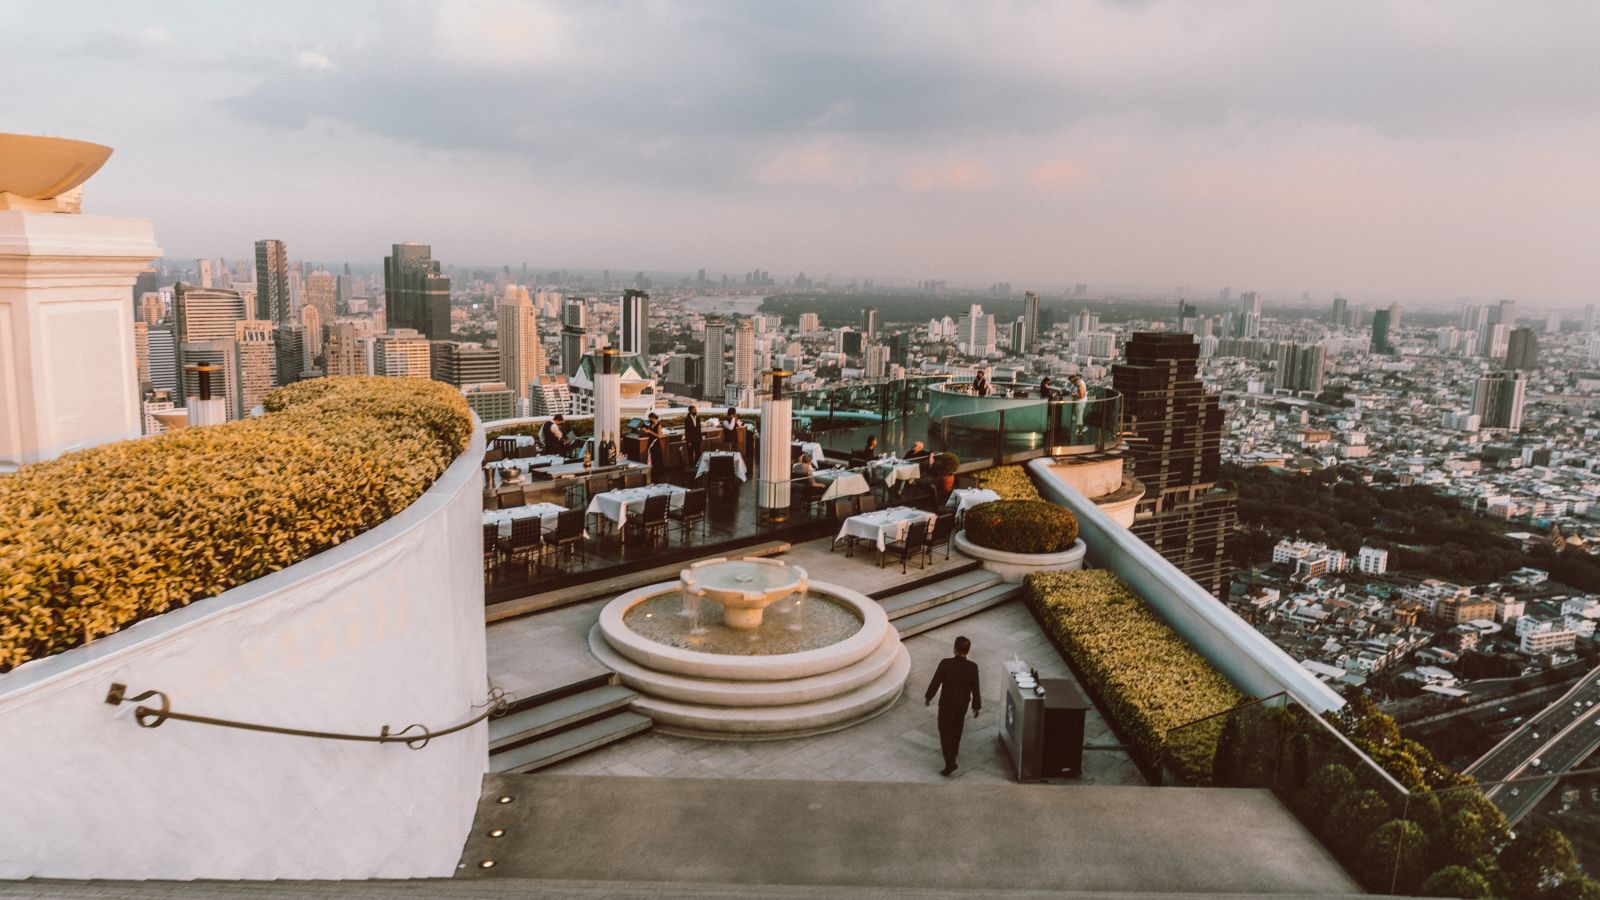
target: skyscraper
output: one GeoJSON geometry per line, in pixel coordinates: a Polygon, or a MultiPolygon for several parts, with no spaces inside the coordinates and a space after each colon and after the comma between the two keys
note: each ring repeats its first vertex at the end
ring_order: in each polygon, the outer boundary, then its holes
{"type": "Polygon", "coordinates": [[[1512,299],[1502,299],[1491,313],[1491,323],[1505,325],[1514,328],[1516,319],[1516,302],[1512,299]]]}
{"type": "Polygon", "coordinates": [[[320,316],[319,322],[326,323],[333,322],[337,314],[337,277],[323,269],[311,273],[306,277],[305,300],[302,309],[309,307],[315,308],[320,316]]]}
{"type": "Polygon", "coordinates": [[[415,329],[392,329],[376,337],[374,349],[374,373],[380,376],[430,379],[432,373],[431,358],[431,345],[427,338],[415,329]]]}
{"type": "Polygon", "coordinates": [[[1040,320],[1040,299],[1034,291],[1025,291],[1022,317],[1024,329],[1022,351],[1029,354],[1035,353],[1037,349],[1040,320]]]}
{"type": "Polygon", "coordinates": [[[179,381],[178,377],[177,344],[174,339],[174,328],[170,325],[155,325],[148,328],[145,336],[146,342],[146,354],[148,361],[148,377],[151,388],[166,391],[173,396],[177,395],[179,381]]]}
{"type": "Polygon", "coordinates": [[[1528,327],[1517,327],[1510,330],[1507,343],[1506,366],[1514,370],[1530,370],[1538,368],[1538,338],[1533,329],[1528,327]]]}
{"type": "MultiPolygon", "coordinates": [[[[314,356],[309,349],[310,342],[308,329],[303,323],[285,323],[276,327],[273,333],[277,378],[278,385],[286,385],[301,380],[305,371],[312,367],[314,356]]],[[[310,311],[315,316],[315,309],[307,305],[302,312],[310,311]]]]}
{"type": "Polygon", "coordinates": [[[1502,372],[1485,375],[1479,379],[1474,394],[1472,413],[1479,416],[1482,428],[1502,428],[1514,432],[1519,431],[1522,422],[1526,383],[1521,373],[1502,372]]]}
{"type": "Polygon", "coordinates": [[[1215,488],[1220,473],[1223,414],[1216,396],[1205,392],[1198,376],[1199,346],[1192,335],[1138,331],[1125,346],[1126,362],[1113,366],[1113,386],[1123,397],[1123,430],[1130,432],[1129,443],[1134,475],[1146,485],[1146,496],[1140,501],[1132,531],[1219,599],[1226,595],[1225,554],[1227,539],[1236,518],[1236,494],[1215,488]]]}
{"type": "Polygon", "coordinates": [[[501,351],[483,348],[482,344],[450,341],[434,341],[431,345],[431,378],[461,388],[471,385],[501,383],[501,351]]]}
{"type": "Polygon", "coordinates": [[[1259,338],[1262,314],[1262,300],[1258,292],[1243,292],[1240,296],[1240,314],[1236,324],[1236,336],[1246,338],[1259,338]]]}
{"type": "Polygon", "coordinates": [[[715,317],[707,317],[704,326],[704,340],[702,370],[702,397],[717,403],[723,402],[725,396],[726,372],[724,361],[725,337],[725,320],[715,317]]]}
{"type": "Polygon", "coordinates": [[[734,384],[741,389],[753,387],[756,383],[755,376],[755,342],[753,325],[748,318],[741,318],[737,323],[734,336],[733,375],[734,384]]]}
{"type": "Polygon", "coordinates": [[[310,368],[317,357],[321,356],[323,343],[323,318],[317,307],[308,305],[301,309],[301,323],[305,329],[305,368],[310,368]]]}
{"type": "Polygon", "coordinates": [[[1283,390],[1321,392],[1324,384],[1326,347],[1322,344],[1301,344],[1284,342],[1277,345],[1278,387],[1283,390]]]}
{"type": "Polygon", "coordinates": [[[1386,309],[1379,309],[1374,312],[1371,337],[1370,349],[1372,353],[1385,354],[1389,353],[1391,349],[1389,338],[1390,311],[1386,309]]]}
{"type": "Polygon", "coordinates": [[[537,329],[536,310],[525,287],[507,286],[503,298],[496,306],[496,328],[502,380],[522,399],[531,399],[530,385],[542,376],[546,367],[544,354],[537,329]]]}
{"type": "Polygon", "coordinates": [[[325,347],[325,369],[328,376],[367,375],[366,361],[358,344],[355,325],[350,323],[336,323],[328,326],[325,347]]]}
{"type": "Polygon", "coordinates": [[[643,355],[649,353],[650,317],[650,294],[640,290],[628,289],[623,292],[621,302],[619,343],[621,352],[626,355],[636,354],[643,355]]]}
{"type": "Polygon", "coordinates": [[[213,261],[209,259],[198,259],[196,265],[196,279],[200,287],[209,288],[213,286],[213,261]]]}
{"type": "Polygon", "coordinates": [[[861,330],[868,342],[875,341],[880,323],[879,309],[873,307],[861,309],[861,330]]]}
{"type": "Polygon", "coordinates": [[[235,418],[247,418],[250,413],[274,387],[274,370],[277,362],[275,353],[274,326],[268,322],[250,320],[237,323],[234,345],[237,363],[235,418]]]}
{"type": "Polygon", "coordinates": [[[1335,328],[1341,328],[1348,325],[1349,313],[1348,299],[1337,295],[1332,302],[1332,308],[1330,314],[1330,325],[1335,328]]]}
{"type": "Polygon", "coordinates": [[[583,298],[563,298],[561,310],[562,372],[569,377],[576,372],[585,351],[584,343],[587,330],[587,304],[583,298]]]}
{"type": "Polygon", "coordinates": [[[255,319],[275,323],[290,321],[290,307],[291,301],[285,243],[281,240],[265,239],[256,241],[256,296],[255,319]]]}
{"type": "Polygon", "coordinates": [[[439,261],[432,259],[430,245],[414,243],[394,244],[392,255],[385,258],[384,269],[386,312],[386,324],[391,329],[413,329],[428,339],[446,340],[450,338],[450,279],[442,273],[439,261]]]}
{"type": "Polygon", "coordinates": [[[174,301],[174,320],[178,341],[183,342],[195,342],[215,340],[234,340],[236,336],[235,323],[250,318],[243,298],[238,292],[219,288],[204,288],[180,282],[175,286],[174,301]]]}

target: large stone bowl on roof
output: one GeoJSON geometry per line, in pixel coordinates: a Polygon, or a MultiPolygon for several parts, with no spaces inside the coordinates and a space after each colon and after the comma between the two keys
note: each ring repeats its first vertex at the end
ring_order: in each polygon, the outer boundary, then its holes
{"type": "Polygon", "coordinates": [[[95,143],[61,138],[0,133],[0,194],[9,193],[27,200],[48,200],[62,195],[79,186],[95,173],[111,155],[113,148],[95,143]]]}

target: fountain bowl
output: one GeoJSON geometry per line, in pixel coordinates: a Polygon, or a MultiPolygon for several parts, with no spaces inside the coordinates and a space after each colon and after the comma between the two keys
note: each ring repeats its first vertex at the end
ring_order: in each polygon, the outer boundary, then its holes
{"type": "Polygon", "coordinates": [[[724,623],[731,629],[752,630],[762,625],[765,608],[798,592],[807,591],[808,576],[804,569],[774,559],[750,558],[735,560],[716,558],[693,563],[679,574],[683,591],[715,602],[722,606],[724,623]]]}

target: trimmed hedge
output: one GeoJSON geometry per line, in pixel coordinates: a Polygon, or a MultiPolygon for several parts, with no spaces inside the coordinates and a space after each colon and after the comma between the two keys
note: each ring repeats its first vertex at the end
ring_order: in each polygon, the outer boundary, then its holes
{"type": "Polygon", "coordinates": [[[1060,553],[1072,547],[1078,536],[1078,521],[1069,510],[1041,500],[1000,500],[981,504],[970,509],[966,514],[964,522],[966,537],[978,546],[1005,552],[1032,554],[1060,553]]]}
{"type": "Polygon", "coordinates": [[[0,672],[114,633],[138,621],[260,578],[339,544],[383,522],[416,501],[466,447],[472,432],[471,414],[460,392],[445,384],[419,379],[348,377],[298,382],[267,395],[262,417],[93,447],[0,477],[0,672]]]}
{"type": "Polygon", "coordinates": [[[1028,601],[1078,669],[1136,754],[1152,767],[1164,762],[1195,783],[1205,783],[1209,777],[1210,755],[1198,760],[1165,752],[1168,731],[1243,703],[1246,698],[1110,572],[1101,569],[1028,575],[1028,601]]]}
{"type": "Polygon", "coordinates": [[[995,491],[1003,500],[1038,500],[1042,499],[1026,470],[1021,465],[1008,465],[980,471],[973,475],[974,486],[995,491]]]}

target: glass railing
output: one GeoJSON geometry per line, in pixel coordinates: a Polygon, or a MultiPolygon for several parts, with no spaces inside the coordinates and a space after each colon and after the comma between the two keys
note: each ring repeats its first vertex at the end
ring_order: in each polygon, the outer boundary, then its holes
{"type": "MultiPolygon", "coordinates": [[[[1600,895],[1578,890],[1583,871],[1600,872],[1600,766],[1547,775],[1529,760],[1513,779],[1432,790],[1408,789],[1331,724],[1280,693],[1168,731],[1161,768],[1164,782],[1180,785],[1270,789],[1367,889],[1376,893],[1431,896],[1580,897],[1600,895]],[[1553,892],[1563,880],[1573,881],[1568,893],[1553,892]]],[[[1411,783],[1440,782],[1451,776],[1418,771],[1411,783]]]]}

